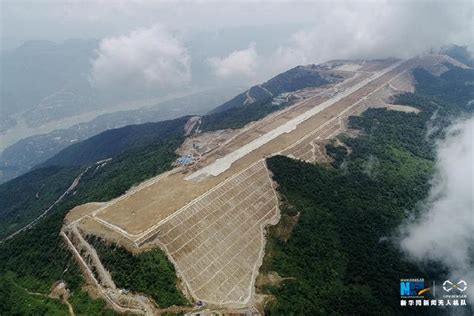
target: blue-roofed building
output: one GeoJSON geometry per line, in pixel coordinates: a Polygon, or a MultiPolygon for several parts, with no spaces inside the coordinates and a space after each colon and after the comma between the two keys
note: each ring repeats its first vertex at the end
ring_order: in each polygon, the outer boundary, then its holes
{"type": "Polygon", "coordinates": [[[193,155],[191,154],[187,154],[189,155],[185,155],[177,159],[177,162],[179,165],[186,166],[192,163],[193,163],[193,155]]]}

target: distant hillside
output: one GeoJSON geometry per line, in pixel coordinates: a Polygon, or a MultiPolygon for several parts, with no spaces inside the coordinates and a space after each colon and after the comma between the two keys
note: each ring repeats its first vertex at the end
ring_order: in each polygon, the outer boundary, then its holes
{"type": "MultiPolygon", "coordinates": [[[[162,103],[159,108],[150,108],[106,114],[90,122],[78,124],[70,128],[43,135],[37,135],[26,138],[5,149],[0,156],[0,183],[5,182],[28,171],[36,165],[64,164],[63,159],[76,165],[85,161],[90,162],[108,158],[107,154],[99,152],[91,156],[93,149],[87,149],[83,146],[94,146],[104,135],[97,139],[93,137],[85,143],[78,146],[74,145],[66,147],[75,141],[80,141],[107,129],[132,124],[138,124],[142,122],[157,121],[164,118],[172,118],[184,113],[178,111],[177,108],[185,108],[190,112],[186,114],[199,114],[220,101],[234,89],[227,91],[221,91],[209,93],[198,94],[162,103]],[[90,156],[92,160],[85,159],[86,156],[90,156]],[[53,157],[57,152],[58,156],[53,157]]],[[[315,65],[298,66],[280,74],[260,85],[255,86],[210,111],[208,115],[204,116],[201,130],[206,131],[229,128],[239,128],[252,121],[258,120],[272,112],[277,111],[288,104],[283,104],[276,106],[271,103],[274,97],[285,92],[291,92],[308,87],[317,87],[339,79],[337,78],[323,78],[320,67],[315,65]],[[243,105],[254,105],[247,107],[243,105]]],[[[115,144],[107,148],[114,148],[115,144]]]]}
{"type": "Polygon", "coordinates": [[[126,191],[130,185],[155,175],[158,170],[169,168],[176,157],[174,152],[180,145],[184,138],[184,126],[190,117],[182,117],[178,119],[138,125],[133,125],[107,131],[81,142],[69,146],[41,165],[19,177],[0,185],[0,238],[5,237],[29,223],[45,210],[70,186],[75,178],[88,166],[94,166],[95,170],[92,175],[87,173],[82,180],[94,183],[95,188],[91,192],[99,194],[94,198],[98,200],[106,196],[113,197],[126,191]],[[96,161],[112,158],[112,160],[103,165],[95,165],[96,161]],[[114,177],[115,181],[108,183],[105,179],[114,177]]]}
{"type": "Polygon", "coordinates": [[[458,106],[467,110],[474,108],[472,101],[474,98],[474,91],[472,84],[474,81],[474,69],[465,69],[453,66],[450,66],[451,69],[445,72],[438,77],[431,74],[424,69],[420,68],[414,69],[413,73],[416,79],[416,88],[419,93],[432,96],[449,103],[453,106],[458,106]]]}
{"type": "MultiPolygon", "coordinates": [[[[114,112],[101,115],[90,121],[77,124],[68,128],[55,130],[49,133],[26,137],[7,147],[0,153],[0,184],[25,173],[35,166],[44,162],[65,148],[107,130],[135,124],[141,124],[149,122],[157,122],[177,118],[188,114],[199,115],[203,114],[226,101],[237,92],[236,86],[226,88],[217,88],[161,102],[154,106],[131,110],[114,112]]],[[[0,121],[4,118],[0,116],[0,121]]]]}
{"type": "Polygon", "coordinates": [[[188,116],[172,120],[165,121],[154,123],[148,123],[137,125],[132,125],[106,131],[79,143],[69,146],[38,167],[53,166],[79,166],[114,157],[132,149],[147,146],[166,140],[183,136],[184,132],[184,126],[189,118],[188,116]]]}
{"type": "Polygon", "coordinates": [[[308,66],[298,66],[278,75],[275,77],[260,85],[254,86],[225,103],[211,111],[211,114],[228,110],[233,108],[256,103],[260,103],[266,99],[271,98],[285,92],[290,92],[302,89],[308,87],[317,87],[329,83],[329,81],[323,78],[319,72],[318,66],[314,65],[308,66]]]}
{"type": "MultiPolygon", "coordinates": [[[[86,75],[90,66],[90,61],[95,55],[94,50],[97,46],[97,40],[68,40],[61,43],[56,43],[48,41],[28,41],[21,46],[0,56],[0,80],[1,84],[0,97],[1,104],[0,113],[7,118],[19,113],[29,126],[37,126],[48,121],[80,113],[97,105],[95,97],[86,75]]],[[[11,121],[8,125],[0,126],[0,130],[6,130],[15,123],[11,121]]]]}
{"type": "Polygon", "coordinates": [[[474,59],[470,52],[468,50],[466,46],[451,45],[451,46],[446,47],[441,49],[440,53],[447,55],[470,67],[474,67],[474,59]]]}

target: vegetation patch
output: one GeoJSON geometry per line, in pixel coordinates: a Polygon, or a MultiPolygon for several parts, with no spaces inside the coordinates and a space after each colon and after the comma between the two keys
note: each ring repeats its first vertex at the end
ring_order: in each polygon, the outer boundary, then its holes
{"type": "Polygon", "coordinates": [[[67,306],[63,304],[60,300],[51,298],[46,294],[32,292],[24,288],[16,276],[12,272],[0,275],[0,284],[2,285],[0,288],[0,315],[64,315],[68,314],[67,306]]]}
{"type": "MultiPolygon", "coordinates": [[[[135,147],[124,152],[102,166],[92,164],[90,169],[84,175],[75,191],[53,209],[50,214],[41,220],[32,228],[18,235],[12,239],[0,244],[0,278],[10,273],[15,276],[17,281],[26,291],[48,294],[52,283],[63,279],[72,293],[69,300],[77,314],[92,315],[112,312],[108,310],[104,312],[105,304],[102,300],[93,300],[81,290],[84,280],[80,270],[70,251],[66,248],[62,239],[59,234],[65,214],[74,207],[88,202],[109,200],[122,194],[131,187],[149,178],[172,168],[172,164],[176,158],[175,150],[180,146],[183,140],[181,135],[164,140],[160,140],[146,146],[135,147]]],[[[55,170],[52,176],[59,175],[64,178],[73,179],[89,165],[84,165],[77,167],[49,167],[30,172],[19,178],[22,182],[27,183],[33,188],[40,187],[45,178],[37,176],[38,173],[47,173],[51,170],[55,170]]],[[[9,185],[10,182],[0,186],[0,192],[14,201],[1,210],[1,214],[9,214],[21,199],[17,187],[9,185]]],[[[0,306],[6,311],[12,308],[19,309],[30,304],[23,296],[0,296],[0,306]]],[[[25,205],[25,212],[38,214],[43,211],[43,206],[33,202],[25,205]]],[[[61,192],[64,188],[64,183],[60,181],[51,181],[48,188],[49,192],[61,192]]],[[[35,299],[39,309],[44,308],[52,308],[51,302],[43,299],[35,299]]],[[[0,291],[11,292],[11,282],[0,282],[0,291]]],[[[9,314],[0,310],[0,314],[9,314]]],[[[52,200],[58,198],[54,196],[52,200]]]]}
{"type": "Polygon", "coordinates": [[[80,167],[69,167],[65,168],[57,167],[49,167],[43,169],[35,170],[25,175],[19,177],[0,186],[0,239],[4,238],[25,226],[31,222],[43,212],[66,191],[73,181],[80,173],[80,167]]]}
{"type": "Polygon", "coordinates": [[[241,128],[252,121],[256,121],[264,117],[273,112],[283,109],[286,106],[280,105],[273,105],[271,102],[272,98],[268,98],[263,101],[253,104],[231,108],[227,110],[206,115],[202,119],[202,124],[200,128],[203,132],[230,128],[235,129],[241,128]]]}
{"type": "Polygon", "coordinates": [[[177,281],[176,273],[172,264],[160,249],[155,249],[137,254],[133,254],[120,246],[108,244],[103,240],[94,236],[89,236],[88,241],[96,250],[104,266],[111,274],[112,278],[118,287],[132,291],[146,294],[153,298],[160,307],[168,307],[174,305],[184,305],[188,303],[184,296],[177,287],[177,281]]]}

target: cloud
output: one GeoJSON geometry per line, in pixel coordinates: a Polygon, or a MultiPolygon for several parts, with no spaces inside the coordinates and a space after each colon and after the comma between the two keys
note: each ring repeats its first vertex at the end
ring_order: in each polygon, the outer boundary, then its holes
{"type": "Polygon", "coordinates": [[[280,46],[273,56],[271,63],[282,70],[297,64],[318,63],[333,59],[374,58],[397,57],[406,58],[429,51],[430,49],[453,43],[466,44],[473,48],[472,26],[474,7],[469,2],[453,1],[449,3],[440,1],[404,1],[350,2],[338,1],[329,5],[324,3],[314,10],[315,19],[311,26],[294,33],[287,44],[280,46]]]}
{"type": "Polygon", "coordinates": [[[468,282],[468,296],[474,305],[474,271],[471,266],[474,259],[474,190],[473,186],[474,178],[474,144],[473,140],[474,132],[474,117],[456,124],[449,129],[445,138],[437,145],[436,173],[430,193],[425,205],[425,209],[419,220],[406,223],[401,227],[402,237],[400,244],[401,248],[415,261],[422,263],[439,262],[449,269],[451,276],[454,280],[463,279],[468,282]]]}
{"type": "Polygon", "coordinates": [[[220,78],[241,77],[252,77],[255,73],[257,65],[257,60],[258,56],[254,42],[246,49],[234,51],[224,58],[214,57],[208,59],[209,64],[212,66],[215,75],[220,78]]]}
{"type": "Polygon", "coordinates": [[[184,46],[164,28],[159,26],[154,26],[150,28],[144,28],[133,31],[126,35],[106,38],[101,41],[97,53],[97,57],[92,63],[91,81],[95,87],[105,89],[120,88],[124,89],[140,87],[158,89],[178,86],[190,80],[190,58],[184,46]]]}
{"type": "Polygon", "coordinates": [[[2,8],[5,12],[2,43],[18,43],[25,39],[42,38],[57,40],[79,37],[106,37],[112,34],[124,34],[130,30],[153,24],[157,21],[169,28],[187,34],[186,43],[194,40],[196,55],[217,56],[216,60],[224,59],[221,52],[236,49],[233,44],[240,41],[244,43],[255,42],[259,49],[258,63],[255,72],[263,79],[299,64],[318,63],[337,58],[363,58],[408,57],[447,44],[462,44],[474,49],[473,24],[474,18],[472,1],[457,0],[445,1],[436,0],[424,1],[388,0],[366,1],[230,1],[225,2],[207,1],[187,1],[185,6],[173,1],[127,1],[123,0],[109,1],[101,0],[79,1],[6,1],[2,8]],[[207,40],[201,41],[196,34],[201,30],[221,31],[227,28],[234,28],[229,40],[224,38],[219,43],[218,49],[211,46],[207,40]],[[282,25],[302,28],[290,37],[280,31],[282,25]],[[258,29],[263,26],[269,28],[275,26],[274,32],[267,34],[264,39],[257,37],[258,29]]]}
{"type": "MultiPolygon", "coordinates": [[[[157,47],[151,51],[158,53],[159,44],[147,43],[145,39],[138,43],[139,34],[161,33],[164,40],[181,49],[177,64],[185,69],[169,77],[173,83],[173,78],[189,80],[190,75],[187,66],[191,56],[193,76],[200,79],[192,84],[207,86],[215,86],[224,83],[222,78],[237,78],[247,85],[249,77],[254,81],[264,81],[281,72],[301,64],[318,63],[337,58],[364,58],[407,57],[447,44],[469,45],[470,51],[474,49],[472,1],[454,0],[449,1],[429,0],[414,1],[398,0],[356,1],[339,0],[335,1],[210,1],[194,0],[182,5],[174,1],[115,0],[65,1],[40,0],[27,2],[6,0],[2,7],[4,27],[0,41],[3,47],[13,48],[28,39],[49,39],[59,41],[70,38],[107,38],[115,43],[113,48],[104,47],[99,50],[101,55],[94,64],[93,81],[96,86],[111,87],[147,86],[151,83],[161,86],[168,83],[145,79],[144,66],[129,66],[129,62],[137,65],[140,61],[132,61],[122,56],[131,55],[120,44],[120,40],[145,47],[157,47]],[[247,62],[225,55],[230,51],[243,49],[247,54],[247,62]],[[169,31],[147,29],[157,21],[169,31]],[[208,37],[218,33],[223,35],[215,42],[208,37]],[[254,47],[245,48],[249,42],[256,42],[254,47]],[[180,33],[179,41],[173,34],[180,33]]],[[[150,52],[145,57],[155,54],[150,52]]]]}

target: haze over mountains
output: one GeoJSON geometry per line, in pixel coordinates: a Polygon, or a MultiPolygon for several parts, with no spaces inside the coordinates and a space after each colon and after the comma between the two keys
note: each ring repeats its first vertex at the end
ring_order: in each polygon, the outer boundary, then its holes
{"type": "MultiPolygon", "coordinates": [[[[432,48],[451,43],[466,43],[470,48],[469,16],[473,9],[459,1],[447,8],[440,4],[415,3],[404,5],[388,2],[383,7],[367,4],[350,8],[342,4],[304,3],[248,4],[249,7],[265,7],[265,16],[250,10],[241,10],[237,4],[213,4],[220,16],[210,15],[206,4],[190,3],[188,10],[180,11],[170,5],[154,3],[142,7],[132,4],[121,6],[114,2],[109,3],[110,12],[94,0],[83,6],[68,2],[57,4],[42,2],[31,6],[5,1],[2,6],[6,28],[2,32],[0,116],[0,150],[21,141],[7,151],[0,164],[4,169],[2,182],[30,168],[45,156],[50,156],[71,141],[80,140],[106,129],[141,122],[144,117],[153,117],[152,121],[169,118],[167,107],[153,114],[129,114],[135,119],[128,119],[128,113],[106,116],[92,122],[98,115],[140,108],[144,105],[153,105],[162,100],[208,91],[218,91],[220,95],[230,98],[237,87],[244,90],[290,68],[340,58],[404,57],[427,52],[432,48]],[[185,23],[170,21],[169,16],[182,16],[185,23]],[[69,128],[79,123],[86,123],[65,131],[55,131],[69,128]],[[41,29],[34,27],[33,20],[38,21],[41,29]],[[423,28],[411,27],[421,21],[423,28]],[[432,16],[437,16],[438,23],[432,23],[432,16]],[[84,23],[84,16],[95,24],[84,23]],[[56,27],[56,21],[64,27],[56,27]],[[352,36],[353,31],[361,36],[352,36]]],[[[177,116],[191,113],[202,114],[224,100],[201,107],[205,102],[201,99],[198,104],[181,104],[182,111],[177,116]]],[[[266,92],[256,87],[250,92],[265,96],[266,92]]]]}
{"type": "MultiPolygon", "coordinates": [[[[36,107],[34,101],[23,103],[35,109],[20,111],[15,114],[8,114],[1,116],[10,122],[7,118],[18,117],[23,120],[37,116],[30,120],[39,126],[46,122],[57,127],[51,131],[26,137],[13,144],[9,144],[6,139],[11,131],[3,135],[2,147],[3,151],[0,156],[0,183],[7,181],[27,171],[36,165],[43,162],[70,144],[80,141],[108,129],[121,127],[126,125],[160,121],[186,115],[202,115],[209,111],[215,113],[239,106],[264,102],[277,96],[282,93],[296,90],[309,86],[337,80],[337,78],[325,77],[324,70],[309,66],[295,68],[279,75],[261,85],[257,85],[230,99],[233,94],[239,89],[233,85],[219,87],[162,102],[154,106],[143,106],[141,101],[129,102],[124,108],[130,107],[139,109],[117,111],[118,107],[109,110],[113,113],[102,114],[92,120],[77,124],[66,123],[65,128],[57,129],[60,124],[57,119],[73,116],[75,111],[88,111],[88,107],[77,100],[79,96],[89,95],[90,108],[96,109],[91,118],[105,111],[101,108],[99,99],[85,78],[83,82],[87,89],[75,95],[71,93],[67,98],[76,99],[71,103],[66,102],[63,94],[60,100],[44,107],[36,107]],[[55,118],[56,114],[60,116],[55,118]]],[[[469,65],[473,65],[474,61],[465,47],[453,45],[444,47],[440,51],[469,65]]],[[[50,43],[31,43],[35,51],[45,49],[50,52],[44,53],[48,56],[59,49],[59,55],[63,51],[50,43]]],[[[60,47],[72,45],[83,49],[78,51],[89,51],[82,46],[93,47],[95,42],[73,41],[64,44],[60,47]]],[[[29,74],[21,80],[34,80],[41,81],[41,70],[36,77],[29,74]]],[[[17,102],[23,102],[24,94],[17,91],[18,99],[14,96],[8,96],[17,102]]],[[[79,69],[70,69],[72,75],[79,69]]],[[[84,57],[76,57],[86,63],[84,57]]],[[[25,58],[21,53],[18,59],[25,58]]],[[[31,58],[31,52],[25,54],[31,58]]],[[[52,71],[54,78],[58,74],[52,71]]],[[[17,86],[26,86],[25,82],[17,86]]],[[[9,128],[16,129],[15,124],[9,128]]],[[[7,99],[4,104],[10,104],[7,99]]],[[[85,77],[84,73],[79,77],[85,77]]],[[[54,80],[62,80],[60,77],[54,80]]],[[[4,91],[8,91],[8,87],[4,91]]]]}
{"type": "MultiPolygon", "coordinates": [[[[298,26],[285,26],[253,27],[251,38],[242,31],[231,28],[222,28],[218,34],[203,30],[187,35],[184,43],[175,38],[175,34],[161,28],[143,29],[122,37],[111,37],[100,40],[69,39],[61,42],[42,40],[27,41],[15,48],[4,49],[0,56],[2,65],[1,76],[1,121],[0,129],[2,133],[18,125],[33,129],[54,121],[61,126],[60,119],[77,116],[75,122],[90,120],[93,115],[139,107],[147,99],[177,97],[208,89],[221,89],[242,84],[247,77],[216,80],[213,66],[207,62],[208,58],[216,54],[224,54],[253,40],[257,40],[261,43],[260,50],[265,52],[277,44],[267,41],[270,32],[279,31],[282,35],[292,33],[298,26]],[[183,59],[181,65],[172,63],[175,57],[158,48],[167,42],[172,49],[182,49],[183,59]],[[180,66],[188,77],[178,81],[171,79],[179,73],[173,70],[180,66]],[[136,56],[140,61],[126,59],[127,54],[141,54],[144,50],[146,55],[136,56]],[[166,68],[160,68],[155,60],[170,65],[166,68]],[[159,45],[149,40],[158,36],[159,45]],[[232,42],[225,43],[227,38],[233,38],[232,42]],[[148,49],[143,49],[142,44],[149,45],[148,49]],[[126,50],[121,52],[120,47],[126,50]]],[[[14,139],[11,135],[7,140],[10,145],[14,139]]],[[[147,104],[152,105],[158,102],[150,100],[147,104]]],[[[31,135],[21,134],[19,129],[19,137],[31,135]]]]}
{"type": "MultiPolygon", "coordinates": [[[[107,129],[144,122],[163,120],[188,114],[203,114],[248,86],[248,73],[235,77],[230,72],[230,77],[220,78],[215,75],[215,67],[208,62],[209,56],[220,55],[255,40],[259,41],[259,51],[264,52],[275,49],[278,42],[270,41],[270,34],[276,31],[287,36],[299,28],[300,24],[282,26],[276,25],[251,27],[252,33],[248,33],[236,28],[223,28],[217,33],[206,30],[198,30],[186,36],[187,53],[194,57],[184,64],[194,80],[190,82],[183,81],[177,85],[165,85],[153,79],[140,79],[149,69],[149,57],[165,61],[172,57],[155,50],[156,45],[149,48],[153,51],[143,58],[144,66],[133,65],[131,72],[123,73],[121,78],[135,83],[135,87],[128,84],[117,86],[119,79],[109,79],[114,83],[106,87],[95,82],[94,75],[100,72],[103,83],[108,78],[105,74],[111,66],[115,77],[116,69],[124,67],[125,60],[101,44],[101,40],[68,40],[56,43],[49,41],[29,41],[16,48],[4,49],[0,56],[2,67],[0,77],[1,92],[0,99],[0,151],[6,150],[0,158],[0,182],[6,181],[48,158],[72,142],[79,141],[107,129]],[[114,65],[114,59],[120,64],[114,65]]],[[[140,35],[133,34],[123,39],[123,45],[137,53],[142,42],[148,42],[147,36],[156,36],[154,31],[145,31],[140,35]]],[[[159,74],[165,78],[172,76],[173,72],[159,74]]],[[[173,43],[174,38],[168,38],[169,43],[173,43]]]]}
{"type": "Polygon", "coordinates": [[[49,158],[62,149],[70,145],[109,129],[121,127],[127,125],[159,121],[179,117],[188,113],[203,114],[215,106],[221,103],[238,90],[234,87],[229,87],[192,94],[186,97],[177,98],[161,102],[154,106],[146,106],[138,109],[117,111],[107,114],[102,114],[91,120],[73,125],[62,129],[56,129],[44,134],[29,136],[20,140],[14,144],[6,147],[0,155],[0,168],[3,172],[0,177],[0,182],[6,181],[25,172],[31,168],[49,158]]]}

